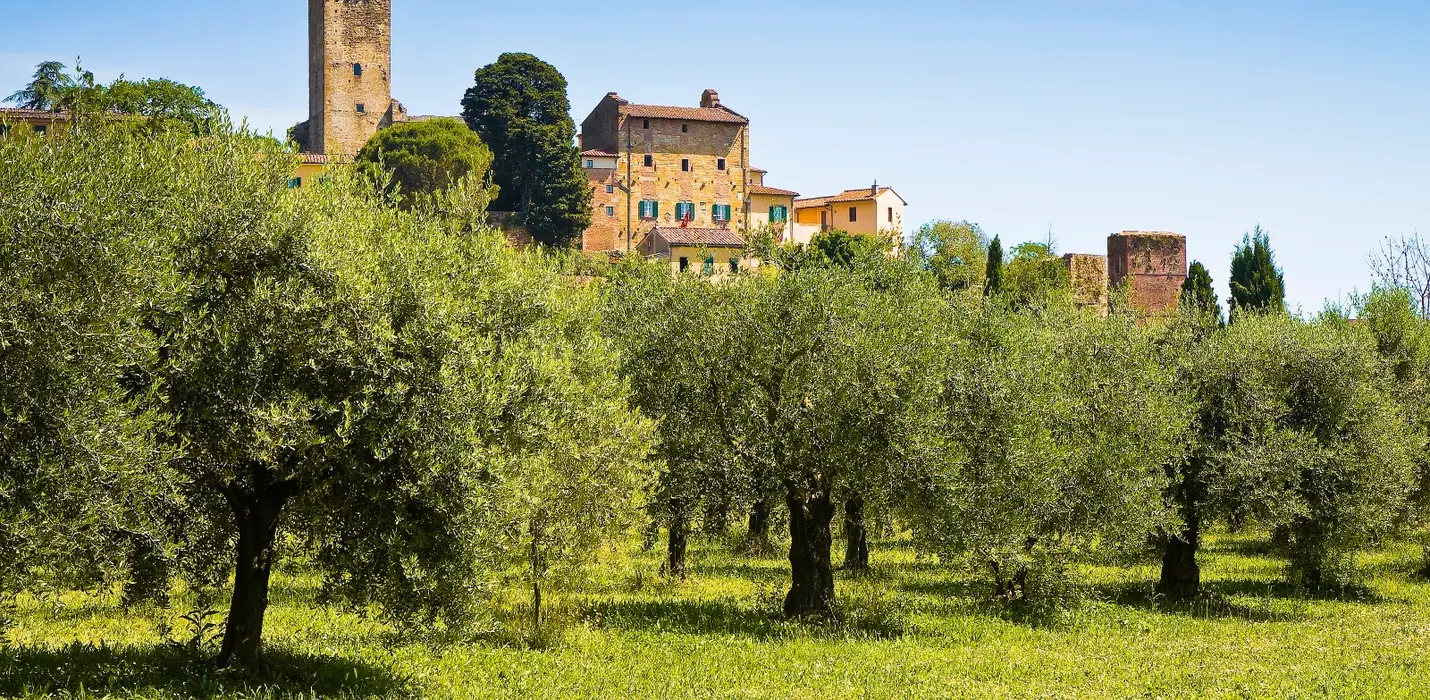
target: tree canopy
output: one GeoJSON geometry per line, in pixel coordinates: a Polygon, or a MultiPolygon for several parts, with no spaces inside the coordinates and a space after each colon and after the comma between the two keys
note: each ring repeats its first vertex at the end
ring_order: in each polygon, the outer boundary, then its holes
{"type": "Polygon", "coordinates": [[[1233,316],[1240,312],[1267,313],[1279,313],[1285,310],[1284,276],[1280,268],[1276,266],[1275,257],[1270,245],[1268,234],[1258,225],[1253,232],[1247,234],[1233,253],[1230,276],[1230,310],[1233,316]]]}
{"type": "Polygon", "coordinates": [[[354,159],[391,190],[410,201],[412,195],[430,195],[446,190],[462,178],[470,178],[478,184],[484,181],[492,165],[493,155],[477,134],[456,119],[433,119],[428,121],[400,123],[381,130],[366,143],[354,159]]]}

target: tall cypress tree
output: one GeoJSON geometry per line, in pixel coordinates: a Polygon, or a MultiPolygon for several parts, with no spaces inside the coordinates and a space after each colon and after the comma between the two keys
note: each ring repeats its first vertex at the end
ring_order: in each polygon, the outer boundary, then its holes
{"type": "Polygon", "coordinates": [[[1284,276],[1282,270],[1276,266],[1275,257],[1270,245],[1268,234],[1258,225],[1251,233],[1246,235],[1234,253],[1231,265],[1230,284],[1231,295],[1230,306],[1233,315],[1239,310],[1261,313],[1279,313],[1285,310],[1284,276]]]}
{"type": "Polygon", "coordinates": [[[985,296],[991,296],[1000,292],[1002,288],[1003,272],[1003,250],[1000,238],[996,235],[988,247],[986,269],[985,296]]]}
{"type": "Polygon", "coordinates": [[[1185,307],[1197,310],[1208,315],[1214,315],[1219,323],[1221,319],[1221,309],[1212,278],[1207,268],[1200,261],[1194,261],[1190,267],[1188,276],[1182,287],[1180,303],[1185,307]]]}

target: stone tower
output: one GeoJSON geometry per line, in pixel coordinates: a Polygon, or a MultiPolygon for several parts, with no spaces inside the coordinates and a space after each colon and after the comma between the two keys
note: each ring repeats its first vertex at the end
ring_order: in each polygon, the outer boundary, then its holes
{"type": "Polygon", "coordinates": [[[1177,309],[1182,286],[1188,274],[1186,237],[1175,233],[1125,231],[1108,237],[1107,273],[1109,282],[1114,288],[1126,285],[1131,306],[1146,314],[1159,315],[1173,313],[1177,309]]]}
{"type": "Polygon", "coordinates": [[[309,0],[310,64],[310,114],[304,142],[307,151],[337,156],[352,156],[380,128],[405,119],[401,105],[393,101],[391,95],[391,0],[309,0]]]}

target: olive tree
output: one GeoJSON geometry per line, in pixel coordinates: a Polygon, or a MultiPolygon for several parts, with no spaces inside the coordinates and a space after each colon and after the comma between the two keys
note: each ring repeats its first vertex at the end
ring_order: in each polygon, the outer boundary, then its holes
{"type": "Polygon", "coordinates": [[[943,382],[942,435],[908,480],[907,513],[923,548],[955,561],[964,561],[990,578],[998,598],[1045,604],[1059,601],[1065,593],[1072,565],[1099,556],[1136,553],[1151,533],[1172,519],[1159,497],[1166,484],[1164,464],[1177,459],[1188,420],[1186,408],[1170,378],[1158,366],[1148,334],[1127,316],[1101,317],[1061,308],[1035,313],[1010,313],[1002,303],[955,305],[947,314],[948,334],[955,339],[938,370],[943,382]]]}

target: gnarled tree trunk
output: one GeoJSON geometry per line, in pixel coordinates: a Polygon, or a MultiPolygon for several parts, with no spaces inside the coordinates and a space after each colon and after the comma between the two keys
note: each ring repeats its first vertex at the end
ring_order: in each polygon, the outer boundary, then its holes
{"type": "Polygon", "coordinates": [[[785,599],[784,612],[786,616],[829,613],[835,598],[831,551],[832,543],[831,526],[834,510],[827,487],[819,486],[806,495],[792,486],[788,486],[786,497],[789,512],[791,541],[789,559],[791,564],[792,586],[785,599]]]}
{"type": "Polygon", "coordinates": [[[1163,544],[1163,556],[1160,580],[1156,587],[1157,592],[1177,599],[1188,599],[1196,596],[1200,589],[1200,569],[1196,559],[1200,544],[1201,519],[1198,505],[1201,500],[1198,465],[1194,462],[1185,468],[1180,482],[1173,494],[1173,499],[1178,505],[1185,527],[1181,533],[1166,533],[1163,544]]]}
{"type": "Polygon", "coordinates": [[[846,540],[846,548],[844,562],[844,569],[858,571],[867,570],[869,565],[868,537],[864,513],[865,502],[862,494],[854,493],[849,496],[845,503],[844,533],[846,540]]]}
{"type": "Polygon", "coordinates": [[[266,494],[230,494],[227,498],[234,513],[238,534],[233,593],[218,663],[222,667],[251,672],[260,670],[262,663],[262,634],[268,599],[269,581],[274,558],[274,546],[279,516],[287,498],[266,494]]]}
{"type": "Polygon", "coordinates": [[[747,526],[747,548],[751,551],[764,551],[768,549],[769,543],[770,507],[766,500],[762,499],[755,502],[750,509],[747,526]]]}
{"type": "Polygon", "coordinates": [[[667,574],[673,577],[684,579],[686,575],[686,556],[689,528],[688,518],[681,504],[673,502],[671,508],[671,515],[668,528],[667,557],[665,568],[667,574]]]}

